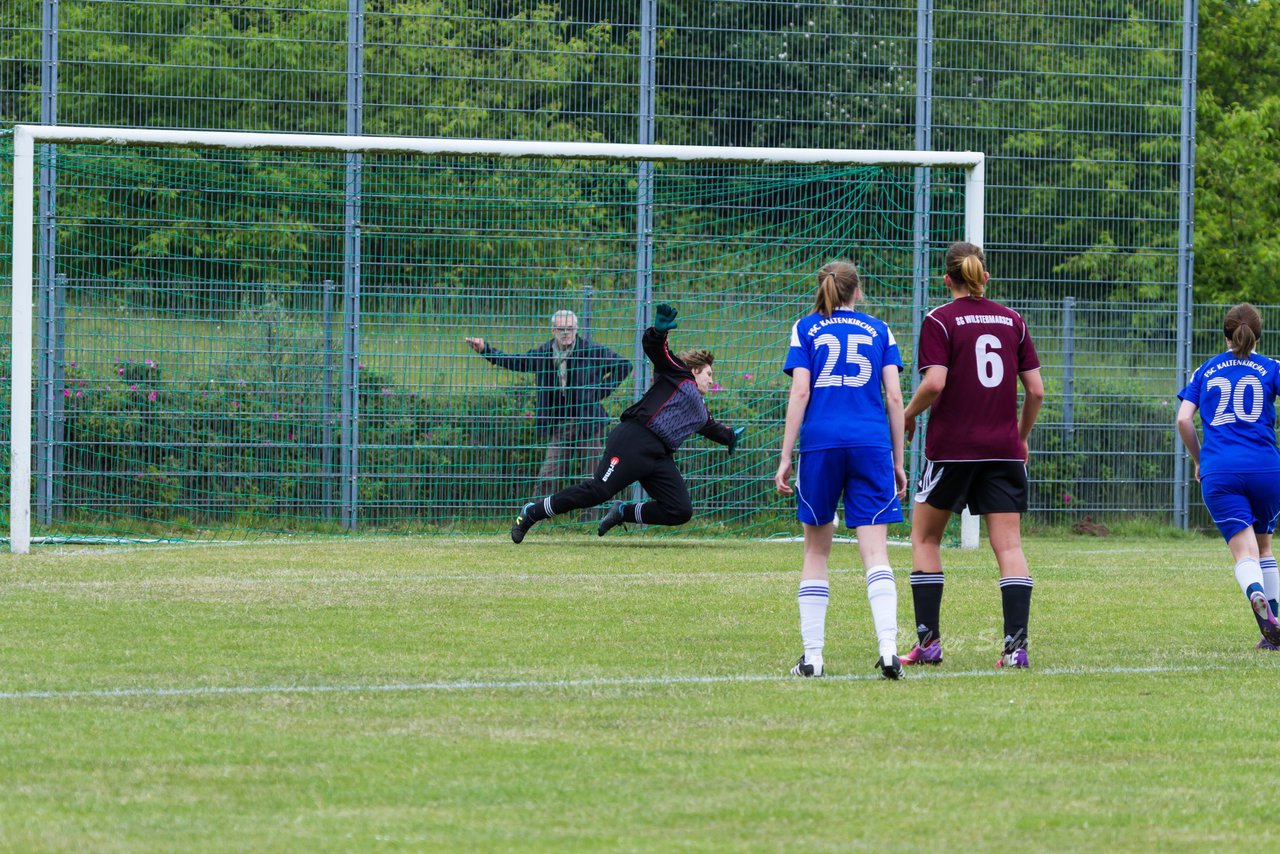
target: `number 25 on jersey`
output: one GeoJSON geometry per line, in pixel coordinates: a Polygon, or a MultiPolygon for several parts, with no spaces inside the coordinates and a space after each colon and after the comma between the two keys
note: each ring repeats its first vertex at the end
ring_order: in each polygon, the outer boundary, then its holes
{"type": "Polygon", "coordinates": [[[827,351],[826,360],[814,384],[815,388],[844,386],[859,387],[866,385],[870,381],[873,371],[871,361],[865,356],[858,352],[859,346],[869,346],[874,343],[871,336],[863,334],[848,334],[845,348],[834,334],[824,333],[814,339],[814,347],[825,347],[827,351]],[[845,362],[856,369],[856,373],[837,372],[841,360],[842,348],[845,362]]]}

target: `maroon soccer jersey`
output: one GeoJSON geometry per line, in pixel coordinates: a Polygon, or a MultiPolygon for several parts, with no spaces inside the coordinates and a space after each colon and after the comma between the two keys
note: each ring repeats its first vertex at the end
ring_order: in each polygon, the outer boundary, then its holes
{"type": "Polygon", "coordinates": [[[1024,319],[1011,309],[982,297],[963,297],[931,311],[924,320],[920,334],[917,367],[921,373],[933,365],[948,368],[945,388],[931,406],[926,435],[925,454],[930,461],[1024,460],[1018,433],[1018,374],[1041,367],[1024,319]]]}

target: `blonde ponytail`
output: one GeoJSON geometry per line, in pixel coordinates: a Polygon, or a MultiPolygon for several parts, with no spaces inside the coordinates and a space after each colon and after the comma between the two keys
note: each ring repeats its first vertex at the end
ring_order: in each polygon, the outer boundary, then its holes
{"type": "Polygon", "coordinates": [[[823,266],[818,273],[819,286],[815,298],[815,311],[825,317],[830,317],[836,309],[851,304],[860,293],[860,279],[857,269],[852,263],[845,261],[833,261],[823,266]]]}
{"type": "Polygon", "coordinates": [[[957,242],[948,249],[945,260],[945,272],[955,288],[964,287],[971,296],[984,297],[986,272],[985,265],[985,256],[982,249],[974,244],[966,242],[957,242]]]}

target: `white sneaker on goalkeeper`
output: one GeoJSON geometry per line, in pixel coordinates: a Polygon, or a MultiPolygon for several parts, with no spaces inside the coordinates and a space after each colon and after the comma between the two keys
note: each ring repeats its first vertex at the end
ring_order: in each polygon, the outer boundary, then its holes
{"type": "Polygon", "coordinates": [[[794,667],[790,671],[791,675],[809,678],[817,678],[824,676],[824,663],[822,657],[816,657],[807,661],[806,656],[802,655],[794,667]]]}

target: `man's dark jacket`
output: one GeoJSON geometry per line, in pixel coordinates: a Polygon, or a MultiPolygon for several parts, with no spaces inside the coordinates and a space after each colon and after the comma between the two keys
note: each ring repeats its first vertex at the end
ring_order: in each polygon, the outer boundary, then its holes
{"type": "Polygon", "coordinates": [[[585,427],[591,422],[604,422],[609,418],[601,403],[628,377],[632,369],[631,364],[613,351],[579,335],[567,361],[567,388],[561,389],[551,339],[523,354],[507,354],[487,344],[483,356],[492,364],[509,370],[535,374],[535,402],[536,426],[541,432],[549,432],[553,428],[573,425],[585,427]]]}

